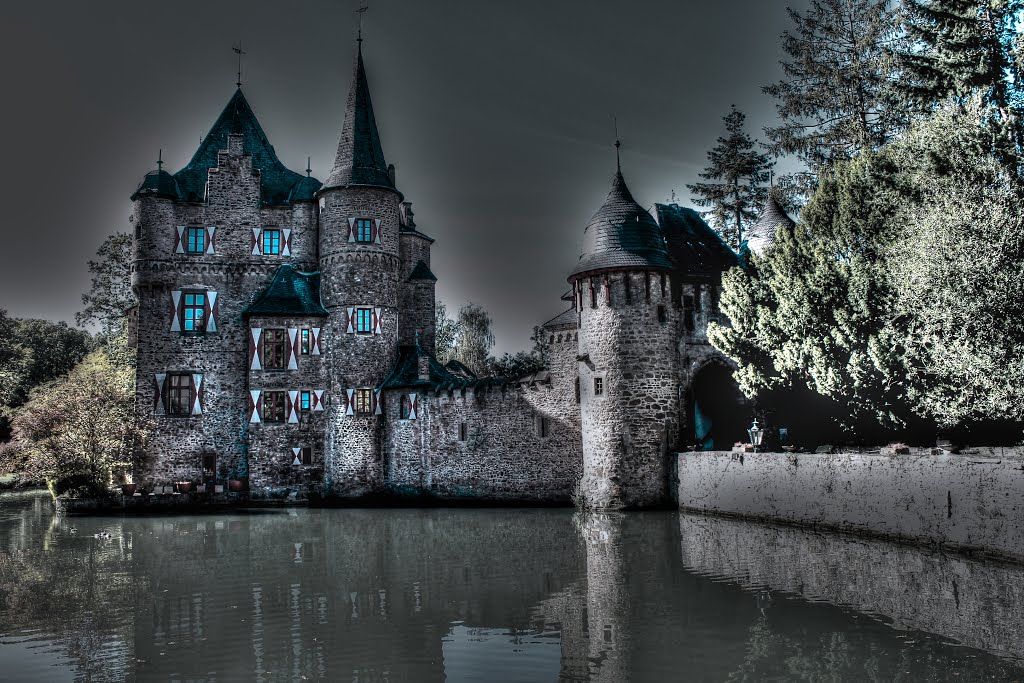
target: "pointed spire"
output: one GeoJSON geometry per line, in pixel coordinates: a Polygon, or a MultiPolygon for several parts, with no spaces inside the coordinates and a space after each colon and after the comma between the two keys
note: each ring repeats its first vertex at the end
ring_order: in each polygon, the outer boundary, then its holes
{"type": "Polygon", "coordinates": [[[311,157],[307,155],[307,168],[305,169],[307,174],[307,178],[311,176],[311,157]]]}
{"type": "Polygon", "coordinates": [[[621,174],[620,150],[621,144],[618,133],[617,128],[617,117],[613,115],[613,122],[615,133],[615,142],[614,144],[616,152],[616,157],[617,171],[621,174]]]}
{"type": "Polygon", "coordinates": [[[366,185],[395,189],[382,149],[373,111],[361,50],[360,42],[350,91],[333,168],[324,184],[324,189],[352,185],[366,185]]]}
{"type": "Polygon", "coordinates": [[[163,165],[162,156],[162,148],[160,148],[158,152],[158,162],[157,160],[158,171],[162,171],[162,163],[163,165]]]}

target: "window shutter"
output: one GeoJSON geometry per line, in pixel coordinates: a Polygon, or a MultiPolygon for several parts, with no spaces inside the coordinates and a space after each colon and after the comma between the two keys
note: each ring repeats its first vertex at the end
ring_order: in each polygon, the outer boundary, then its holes
{"type": "Polygon", "coordinates": [[[320,355],[321,353],[320,340],[321,328],[312,328],[311,335],[312,336],[311,343],[311,347],[310,351],[311,355],[320,355]]]}
{"type": "Polygon", "coordinates": [[[250,389],[250,423],[260,423],[261,421],[260,412],[262,391],[259,389],[250,389]]]}
{"type": "Polygon", "coordinates": [[[374,240],[377,244],[381,244],[381,229],[382,219],[374,219],[374,231],[375,233],[374,240]]]}
{"type": "Polygon", "coordinates": [[[192,374],[193,385],[195,393],[191,412],[193,416],[202,414],[203,410],[202,402],[204,385],[203,384],[203,374],[192,374]]]}
{"type": "Polygon", "coordinates": [[[207,294],[205,308],[205,314],[207,322],[206,332],[217,332],[217,314],[218,310],[217,303],[217,291],[208,291],[207,294]]]}
{"type": "Polygon", "coordinates": [[[261,228],[252,228],[251,253],[252,256],[259,256],[262,252],[262,244],[260,238],[261,228]]]}
{"type": "Polygon", "coordinates": [[[292,464],[295,465],[302,465],[301,456],[301,447],[292,447],[292,451],[293,455],[292,464]]]}
{"type": "Polygon", "coordinates": [[[155,373],[154,385],[153,410],[155,415],[165,415],[164,391],[166,378],[166,373],[155,373]]]}
{"type": "Polygon", "coordinates": [[[347,333],[354,333],[355,329],[354,324],[355,312],[355,308],[351,307],[347,307],[347,333]]]}
{"type": "Polygon", "coordinates": [[[287,332],[289,341],[288,352],[287,369],[292,370],[297,370],[297,328],[288,328],[287,332]]]}
{"type": "Polygon", "coordinates": [[[282,229],[282,249],[281,254],[284,256],[291,256],[291,229],[282,229]]]}
{"type": "Polygon", "coordinates": [[[381,388],[374,388],[372,395],[372,407],[374,415],[382,415],[381,395],[381,388]]]}
{"type": "Polygon", "coordinates": [[[374,308],[374,334],[382,334],[382,308],[374,308]]]}
{"type": "Polygon", "coordinates": [[[409,393],[408,398],[410,405],[409,419],[417,419],[417,393],[409,393]]]}
{"type": "Polygon", "coordinates": [[[262,328],[250,328],[250,370],[261,370],[262,368],[259,350],[259,346],[262,332],[262,328]]]}
{"type": "Polygon", "coordinates": [[[312,408],[313,411],[323,411],[323,395],[325,390],[317,390],[312,390],[313,395],[312,408]]]}
{"type": "Polygon", "coordinates": [[[180,332],[181,330],[180,316],[181,290],[171,290],[171,313],[172,315],[170,327],[170,331],[175,332],[180,332]]]}
{"type": "Polygon", "coordinates": [[[215,240],[216,226],[207,226],[207,247],[206,252],[208,255],[212,255],[216,253],[215,240]]]}
{"type": "Polygon", "coordinates": [[[174,253],[184,253],[184,234],[187,226],[177,226],[177,236],[175,248],[174,253]]]}
{"type": "Polygon", "coordinates": [[[288,423],[299,423],[297,405],[298,391],[288,391],[287,394],[288,403],[287,408],[287,419],[288,423]]]}
{"type": "Polygon", "coordinates": [[[347,401],[345,415],[348,416],[354,416],[354,400],[355,388],[346,388],[347,396],[347,401]]]}
{"type": "Polygon", "coordinates": [[[347,241],[351,243],[355,241],[354,226],[356,218],[348,218],[348,232],[347,241]]]}

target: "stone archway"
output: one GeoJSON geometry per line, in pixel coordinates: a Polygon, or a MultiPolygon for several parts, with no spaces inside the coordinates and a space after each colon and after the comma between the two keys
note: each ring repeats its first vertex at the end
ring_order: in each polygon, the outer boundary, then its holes
{"type": "Polygon", "coordinates": [[[690,388],[687,406],[690,444],[696,444],[700,450],[730,450],[734,443],[748,441],[747,428],[751,421],[750,410],[732,374],[732,369],[720,362],[710,362],[701,367],[695,375],[690,388]]]}

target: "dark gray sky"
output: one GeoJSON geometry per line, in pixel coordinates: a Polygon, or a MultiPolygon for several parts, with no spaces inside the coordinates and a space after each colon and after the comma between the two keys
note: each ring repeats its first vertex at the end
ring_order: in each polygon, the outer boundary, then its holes
{"type": "MultiPolygon", "coordinates": [[[[454,311],[467,299],[482,304],[493,315],[498,353],[528,347],[531,327],[565,310],[559,298],[578,253],[584,226],[606,197],[614,170],[612,113],[618,117],[624,175],[635,196],[644,206],[676,196],[689,205],[685,183],[693,183],[732,103],[747,113],[751,132],[774,120],[774,104],[759,87],[781,77],[779,36],[789,25],[785,5],[803,7],[803,1],[765,0],[535,1],[373,0],[364,22],[364,57],[386,158],[396,165],[398,186],[413,203],[419,228],[437,239],[432,254],[440,298],[454,311]]],[[[181,169],[234,91],[236,65],[231,46],[241,38],[246,52],[242,88],[284,164],[301,171],[310,155],[314,177],[324,179],[332,163],[354,57],[357,0],[109,2],[9,3],[0,26],[0,61],[4,94],[0,130],[5,131],[0,181],[3,203],[0,302],[13,316],[72,320],[89,281],[86,262],[109,233],[128,230],[129,197],[162,148],[168,171],[181,169]]]]}

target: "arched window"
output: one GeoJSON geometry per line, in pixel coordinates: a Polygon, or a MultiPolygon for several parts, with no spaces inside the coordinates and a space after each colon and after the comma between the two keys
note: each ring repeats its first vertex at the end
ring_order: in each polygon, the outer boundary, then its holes
{"type": "Polygon", "coordinates": [[[402,394],[400,400],[400,419],[409,419],[411,414],[411,402],[408,394],[402,394]]]}

